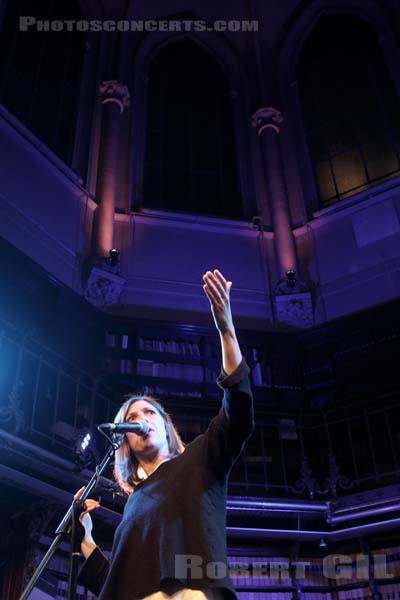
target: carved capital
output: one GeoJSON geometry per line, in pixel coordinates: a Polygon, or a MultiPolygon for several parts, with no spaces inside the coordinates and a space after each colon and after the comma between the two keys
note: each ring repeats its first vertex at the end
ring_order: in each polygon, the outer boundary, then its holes
{"type": "Polygon", "coordinates": [[[252,117],[252,125],[257,131],[257,135],[260,136],[262,132],[266,129],[270,128],[274,129],[278,133],[280,133],[280,129],[279,125],[284,121],[284,119],[280,111],[272,107],[262,107],[256,111],[252,117]]]}
{"type": "Polygon", "coordinates": [[[119,105],[121,115],[123,112],[125,107],[130,107],[130,95],[128,87],[125,85],[120,83],[116,80],[103,81],[99,87],[101,99],[102,104],[115,103],[119,105]]]}
{"type": "Polygon", "coordinates": [[[92,267],[90,271],[84,287],[84,296],[89,302],[98,307],[103,307],[117,304],[125,285],[125,279],[106,270],[96,267],[92,267]]]}

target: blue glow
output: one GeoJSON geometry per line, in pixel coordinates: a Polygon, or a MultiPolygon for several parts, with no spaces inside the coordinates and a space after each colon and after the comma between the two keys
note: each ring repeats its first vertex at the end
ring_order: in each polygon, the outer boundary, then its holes
{"type": "Polygon", "coordinates": [[[83,452],[87,448],[89,444],[91,439],[91,436],[88,432],[83,439],[81,445],[81,449],[83,452]]]}

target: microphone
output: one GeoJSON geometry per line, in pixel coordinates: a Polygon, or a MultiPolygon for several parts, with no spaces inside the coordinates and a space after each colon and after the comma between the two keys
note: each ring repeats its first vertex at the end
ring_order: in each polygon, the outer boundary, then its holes
{"type": "Polygon", "coordinates": [[[125,422],[121,423],[105,423],[98,425],[97,429],[104,431],[119,434],[117,433],[124,434],[130,432],[136,433],[137,435],[142,436],[146,435],[149,431],[150,427],[146,421],[143,420],[130,423],[125,422]]]}

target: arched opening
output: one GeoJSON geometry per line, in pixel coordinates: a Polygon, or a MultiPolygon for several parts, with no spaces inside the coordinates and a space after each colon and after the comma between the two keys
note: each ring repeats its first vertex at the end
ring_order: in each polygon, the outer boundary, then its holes
{"type": "Polygon", "coordinates": [[[79,4],[76,0],[42,0],[33,3],[29,0],[9,0],[5,12],[0,40],[0,102],[68,165],[72,162],[76,128],[76,122],[83,65],[85,33],[74,30],[67,31],[66,26],[62,24],[63,20],[79,20],[81,16],[79,4]],[[25,24],[25,30],[20,28],[20,19],[24,16],[34,17],[37,23],[25,24]]]}
{"type": "Polygon", "coordinates": [[[400,174],[400,102],[386,66],[383,53],[373,31],[367,23],[359,19],[343,15],[323,15],[307,39],[299,55],[296,72],[307,138],[315,175],[321,208],[347,198],[380,182],[400,174]]]}
{"type": "Polygon", "coordinates": [[[170,210],[229,217],[243,217],[242,201],[239,190],[230,89],[221,66],[207,53],[191,40],[182,40],[169,46],[158,54],[150,65],[148,89],[144,176],[144,206],[155,209],[170,210]]]}

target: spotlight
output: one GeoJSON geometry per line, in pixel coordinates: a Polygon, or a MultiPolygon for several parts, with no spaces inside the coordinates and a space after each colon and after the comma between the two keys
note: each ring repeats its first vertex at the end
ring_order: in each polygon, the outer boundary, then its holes
{"type": "Polygon", "coordinates": [[[288,286],[292,288],[293,287],[296,285],[296,272],[292,269],[288,269],[290,270],[286,271],[286,282],[288,286]]]}
{"type": "Polygon", "coordinates": [[[325,538],[321,538],[319,542],[319,548],[322,549],[327,547],[327,544],[325,540],[323,539],[325,538]]]}
{"type": "Polygon", "coordinates": [[[94,446],[95,446],[91,433],[87,432],[88,433],[80,433],[75,440],[73,455],[74,453],[74,461],[80,471],[81,470],[89,466],[93,463],[95,456],[95,450],[94,446]]]}
{"type": "Polygon", "coordinates": [[[120,252],[117,248],[113,248],[109,251],[109,255],[107,259],[107,263],[112,267],[114,267],[118,265],[120,257],[120,252]]]}
{"type": "Polygon", "coordinates": [[[83,439],[80,447],[83,452],[85,451],[89,444],[91,439],[91,437],[90,433],[87,433],[84,437],[83,439]]]}

